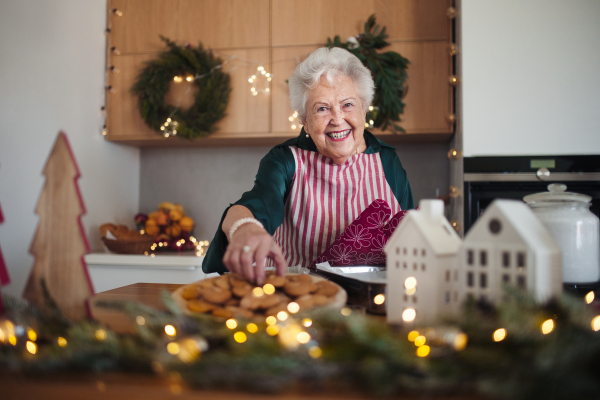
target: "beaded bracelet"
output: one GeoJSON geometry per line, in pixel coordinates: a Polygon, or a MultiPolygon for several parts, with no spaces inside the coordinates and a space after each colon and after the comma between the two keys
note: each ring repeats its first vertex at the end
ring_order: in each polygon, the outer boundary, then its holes
{"type": "Polygon", "coordinates": [[[228,235],[230,242],[232,238],[234,233],[236,232],[238,228],[245,224],[249,223],[253,223],[263,228],[263,224],[255,218],[247,217],[246,218],[242,218],[233,223],[229,231],[229,235],[228,235]]]}

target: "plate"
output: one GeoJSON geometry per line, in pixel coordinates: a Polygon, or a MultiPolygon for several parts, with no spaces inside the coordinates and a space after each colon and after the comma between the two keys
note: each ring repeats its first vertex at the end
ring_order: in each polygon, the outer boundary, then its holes
{"type": "MultiPolygon", "coordinates": [[[[345,306],[347,301],[347,293],[341,286],[334,282],[330,281],[333,284],[339,289],[337,293],[326,306],[312,308],[309,310],[324,309],[330,308],[339,310],[345,306]]],[[[187,300],[183,298],[182,293],[187,286],[197,284],[203,280],[199,280],[180,287],[173,292],[172,295],[173,299],[179,304],[185,314],[192,315],[210,315],[210,313],[199,313],[192,311],[187,308],[187,300]]],[[[322,277],[310,274],[309,275],[313,279],[313,283],[326,279],[322,277]]],[[[301,275],[303,274],[286,274],[286,276],[301,275]]],[[[215,278],[206,278],[210,280],[215,278]]]]}

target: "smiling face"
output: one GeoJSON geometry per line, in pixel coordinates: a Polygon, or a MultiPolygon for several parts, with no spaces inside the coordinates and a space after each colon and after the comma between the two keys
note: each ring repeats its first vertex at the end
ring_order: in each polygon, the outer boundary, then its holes
{"type": "Polygon", "coordinates": [[[350,156],[366,150],[364,136],[365,112],[352,80],[346,76],[340,76],[334,79],[334,85],[329,84],[325,76],[322,76],[318,86],[308,91],[308,97],[306,105],[306,117],[303,121],[304,129],[312,138],[320,154],[332,159],[336,164],[343,164],[350,156]]]}

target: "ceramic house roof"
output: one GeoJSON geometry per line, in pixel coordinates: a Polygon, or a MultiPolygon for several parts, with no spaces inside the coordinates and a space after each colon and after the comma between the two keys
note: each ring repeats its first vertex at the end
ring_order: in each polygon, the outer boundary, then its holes
{"type": "Polygon", "coordinates": [[[466,236],[465,242],[477,242],[484,239],[485,235],[481,234],[483,230],[487,230],[488,222],[495,217],[501,217],[511,225],[528,247],[535,249],[545,249],[553,251],[560,251],[559,246],[543,224],[526,204],[520,201],[514,200],[496,200],[491,203],[466,236]]]}
{"type": "Polygon", "coordinates": [[[407,235],[414,236],[414,230],[419,231],[435,255],[450,255],[458,253],[462,241],[443,214],[443,202],[440,200],[422,200],[420,204],[420,210],[412,210],[408,212],[390,238],[387,243],[384,249],[387,253],[391,252],[394,247],[404,242],[407,235]]]}

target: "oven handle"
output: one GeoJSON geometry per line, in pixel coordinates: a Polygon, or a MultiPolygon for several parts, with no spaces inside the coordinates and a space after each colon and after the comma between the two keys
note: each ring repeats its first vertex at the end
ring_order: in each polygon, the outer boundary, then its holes
{"type": "Polygon", "coordinates": [[[600,181],[600,173],[563,173],[556,172],[547,174],[541,180],[537,173],[464,173],[464,182],[534,182],[543,181],[547,182],[584,181],[600,181]]]}

